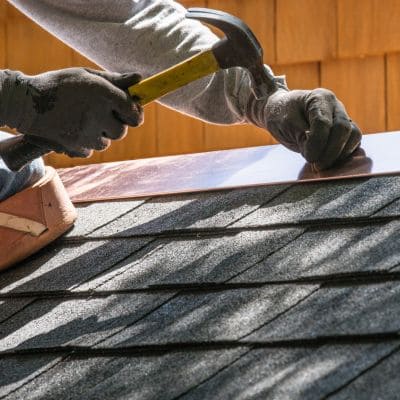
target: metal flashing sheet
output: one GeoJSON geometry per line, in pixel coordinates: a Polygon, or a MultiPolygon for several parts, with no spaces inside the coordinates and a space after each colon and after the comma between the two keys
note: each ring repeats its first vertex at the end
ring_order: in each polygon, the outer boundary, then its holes
{"type": "Polygon", "coordinates": [[[265,146],[182,155],[153,158],[98,164],[61,169],[59,173],[73,202],[78,203],[143,197],[227,189],[245,187],[343,179],[400,173],[400,132],[391,132],[363,136],[361,147],[354,156],[343,164],[325,171],[316,171],[298,154],[291,151],[280,145],[265,146]]]}

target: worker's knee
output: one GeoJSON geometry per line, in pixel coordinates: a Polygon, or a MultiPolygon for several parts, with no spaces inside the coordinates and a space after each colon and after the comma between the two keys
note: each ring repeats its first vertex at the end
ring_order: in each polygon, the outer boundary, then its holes
{"type": "MultiPolygon", "coordinates": [[[[27,165],[19,172],[13,172],[7,167],[0,156],[0,201],[4,200],[9,197],[38,181],[45,173],[44,163],[41,159],[37,159],[27,165]]],[[[10,134],[0,131],[0,141],[10,137],[10,134]]]]}

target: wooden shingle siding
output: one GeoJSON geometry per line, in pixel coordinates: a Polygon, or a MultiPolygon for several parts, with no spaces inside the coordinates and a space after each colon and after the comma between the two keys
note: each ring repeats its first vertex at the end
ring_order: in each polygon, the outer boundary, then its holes
{"type": "Polygon", "coordinates": [[[275,75],[285,75],[287,83],[289,88],[294,89],[313,89],[321,85],[320,80],[321,80],[320,73],[320,63],[316,62],[310,63],[305,63],[285,65],[284,66],[280,65],[272,66],[275,75]]]}
{"type": "Polygon", "coordinates": [[[331,59],[335,57],[336,49],[336,0],[277,0],[276,25],[276,31],[277,63],[286,64],[291,64],[295,62],[305,62],[319,60],[331,59]]]}
{"type": "Polygon", "coordinates": [[[321,67],[321,86],[326,87],[334,91],[339,98],[343,101],[349,113],[362,129],[368,132],[377,132],[386,130],[385,119],[386,110],[385,103],[385,65],[384,56],[372,56],[361,59],[349,59],[337,60],[329,62],[322,62],[321,67]]]}
{"type": "Polygon", "coordinates": [[[400,125],[400,53],[394,53],[386,56],[386,85],[387,107],[387,130],[394,130],[399,129],[400,125]]]}
{"type": "Polygon", "coordinates": [[[181,4],[202,3],[207,3],[207,7],[215,9],[222,10],[237,16],[246,22],[251,28],[263,47],[264,53],[264,61],[269,64],[275,63],[276,59],[276,37],[275,32],[276,0],[221,0],[193,1],[188,1],[182,0],[181,4]]]}
{"type": "MultiPolygon", "coordinates": [[[[365,133],[400,129],[400,1],[393,0],[180,0],[186,7],[199,6],[221,9],[238,16],[249,24],[263,45],[266,62],[271,65],[276,74],[285,74],[290,88],[309,89],[322,86],[332,89],[344,103],[352,118],[358,123],[365,133]]],[[[69,166],[81,164],[240,147],[262,145],[274,143],[274,139],[266,132],[252,126],[234,126],[228,127],[206,124],[157,105],[153,104],[146,107],[145,124],[139,128],[131,129],[124,140],[113,143],[108,151],[94,154],[89,160],[73,159],[57,155],[48,156],[48,163],[57,166],[69,166]]],[[[18,69],[30,74],[35,74],[48,70],[76,66],[96,66],[48,34],[3,0],[0,4],[0,68],[18,69]]]]}
{"type": "Polygon", "coordinates": [[[49,70],[63,68],[71,66],[72,60],[72,52],[70,48],[49,34],[44,30],[30,20],[15,12],[6,17],[6,59],[7,67],[11,69],[20,70],[28,74],[35,74],[49,70]]]}
{"type": "Polygon", "coordinates": [[[338,0],[338,57],[346,57],[363,56],[373,54],[382,54],[386,52],[398,51],[400,48],[400,2],[396,0],[338,0]]]}

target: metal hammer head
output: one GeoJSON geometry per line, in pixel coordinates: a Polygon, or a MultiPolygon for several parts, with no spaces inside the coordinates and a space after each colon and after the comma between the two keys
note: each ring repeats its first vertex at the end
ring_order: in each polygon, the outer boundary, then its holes
{"type": "Polygon", "coordinates": [[[205,8],[189,8],[186,16],[187,18],[196,19],[216,27],[224,33],[225,37],[215,44],[212,49],[219,66],[223,69],[234,67],[241,67],[245,68],[249,71],[252,81],[252,89],[257,98],[262,98],[266,96],[276,89],[276,84],[272,76],[268,72],[263,63],[263,50],[258,40],[248,26],[240,19],[227,13],[221,11],[205,8]]]}

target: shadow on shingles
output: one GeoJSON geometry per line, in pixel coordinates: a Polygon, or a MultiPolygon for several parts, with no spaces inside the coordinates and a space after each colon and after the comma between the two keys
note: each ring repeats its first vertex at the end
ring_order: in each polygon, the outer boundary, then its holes
{"type": "MultiPolygon", "coordinates": [[[[80,244],[66,246],[56,242],[36,254],[24,262],[1,274],[0,289],[3,289],[13,284],[17,284],[15,290],[19,292],[30,291],[67,290],[106,272],[126,258],[130,256],[139,249],[135,248],[132,252],[128,247],[122,255],[116,238],[100,245],[92,250],[80,255],[69,261],[30,280],[29,276],[38,272],[43,265],[49,262],[61,252],[63,248],[74,249],[78,248],[80,244]],[[105,265],[104,257],[111,254],[119,256],[105,265]],[[18,285],[18,281],[24,281],[18,285]]],[[[241,193],[241,195],[236,195],[227,202],[209,201],[205,208],[202,200],[205,196],[201,194],[194,196],[194,201],[144,224],[138,226],[138,231],[146,231],[165,226],[173,228],[178,220],[181,228],[187,227],[203,219],[209,218],[221,212],[228,211],[246,204],[258,205],[260,201],[259,197],[249,198],[248,193],[241,193]],[[193,207],[197,212],[192,212],[193,207]]],[[[50,312],[58,303],[51,302],[44,306],[36,316],[26,314],[26,319],[22,319],[12,328],[16,331],[33,319],[37,319],[50,312]]],[[[152,251],[154,246],[150,245],[141,250],[140,257],[145,257],[147,252],[152,251]]],[[[0,336],[3,338],[12,333],[0,325],[0,336]]],[[[131,229],[118,233],[127,236],[131,234],[131,229]]],[[[254,193],[264,190],[255,188],[254,193]]],[[[223,196],[228,195],[233,192],[225,192],[223,196]]],[[[66,343],[62,339],[59,344],[66,343]]],[[[1,307],[8,307],[4,303],[1,307]]],[[[75,333],[79,335],[80,329],[75,333]]]]}
{"type": "MultiPolygon", "coordinates": [[[[68,289],[87,281],[121,264],[122,260],[132,255],[137,249],[132,251],[127,249],[125,254],[121,255],[122,259],[114,261],[108,265],[104,265],[102,261],[105,254],[118,252],[118,248],[113,243],[115,239],[81,255],[66,263],[33,279],[26,282],[17,287],[18,291],[30,291],[38,285],[44,290],[51,289],[52,283],[58,289],[68,289]],[[47,282],[47,286],[43,287],[43,282],[47,282]]],[[[28,340],[21,345],[33,345],[38,342],[46,342],[61,345],[78,338],[86,333],[95,333],[107,328],[107,326],[124,327],[127,322],[125,318],[113,318],[99,323],[96,315],[83,319],[75,319],[47,333],[28,340]]],[[[145,224],[137,228],[142,230],[165,224],[169,226],[174,221],[180,221],[185,226],[189,226],[199,220],[211,217],[219,212],[235,208],[242,204],[247,204],[245,195],[240,201],[229,203],[222,203],[220,208],[216,207],[208,207],[202,210],[205,214],[198,214],[189,212],[193,206],[193,202],[145,224]],[[183,220],[182,215],[188,216],[183,220]]],[[[19,267],[7,272],[0,283],[0,287],[4,288],[18,280],[27,278],[61,250],[56,243],[38,254],[19,267]]],[[[35,316],[26,312],[26,318],[20,320],[13,328],[14,332],[32,320],[39,319],[62,302],[52,301],[44,305],[35,316]]],[[[184,329],[199,330],[210,321],[210,315],[206,312],[201,319],[184,329]]],[[[234,309],[224,306],[222,310],[215,310],[211,316],[214,320],[219,314],[226,316],[235,313],[234,309]]],[[[140,251],[141,258],[154,249],[154,245],[150,244],[140,251]]],[[[15,374],[15,381],[19,380],[35,371],[25,368],[22,376],[15,374]]],[[[176,321],[164,321],[165,325],[160,325],[160,331],[176,323],[176,321]]],[[[196,308],[188,310],[179,317],[184,320],[190,313],[195,312],[196,308]]],[[[152,327],[144,324],[143,329],[144,334],[149,333],[152,327]]],[[[3,331],[1,325],[2,337],[12,333],[3,331]]],[[[129,228],[125,233],[129,235],[133,231],[129,228]]],[[[186,271],[193,267],[189,264],[185,269],[186,271]]],[[[158,370],[154,370],[151,374],[157,374],[158,370]]],[[[235,259],[236,255],[232,253],[231,258],[235,259]]],[[[69,245],[70,248],[79,246],[77,245],[69,245]]],[[[379,243],[374,243],[374,246],[379,246],[379,243]]],[[[252,252],[251,247],[246,250],[252,252]]],[[[309,320],[313,320],[312,313],[309,320]]],[[[181,269],[177,275],[182,274],[181,269]]],[[[196,201],[200,207],[200,201],[196,201]]],[[[301,251],[308,251],[306,248],[301,251]]],[[[209,273],[214,273],[215,269],[209,273]]],[[[168,368],[164,364],[163,368],[168,368]]]]}
{"type": "MultiPolygon", "coordinates": [[[[319,356],[315,356],[316,348],[309,351],[305,348],[287,350],[281,349],[257,350],[265,355],[257,360],[251,358],[251,353],[244,359],[226,361],[225,365],[233,363],[222,372],[222,379],[217,372],[221,367],[208,372],[208,376],[195,380],[199,361],[207,352],[192,354],[187,358],[177,352],[166,356],[160,355],[135,359],[102,359],[95,360],[81,359],[81,368],[74,370],[67,364],[61,365],[42,377],[42,382],[49,382],[53,375],[58,377],[57,384],[49,386],[46,395],[53,399],[63,398],[78,399],[88,394],[86,390],[98,390],[97,385],[101,387],[102,393],[98,398],[111,398],[112,394],[127,395],[140,392],[137,385],[144,388],[156,385],[154,394],[142,397],[158,399],[163,389],[165,395],[170,393],[171,379],[177,382],[188,380],[187,376],[191,376],[192,388],[202,382],[212,388],[212,393],[228,393],[233,383],[233,379],[224,379],[227,375],[241,377],[244,373],[251,378],[251,385],[258,388],[260,395],[267,397],[280,387],[285,388],[292,384],[292,376],[301,369],[303,378],[308,371],[315,377],[300,386],[297,399],[306,393],[311,394],[315,390],[332,390],[344,384],[372,365],[390,349],[379,350],[379,355],[373,353],[381,344],[370,345],[367,358],[366,352],[354,351],[349,347],[336,358],[336,352],[321,351],[319,356]],[[139,364],[148,362],[147,368],[133,368],[129,371],[129,364],[135,363],[139,364]],[[321,388],[321,379],[332,382],[321,388]],[[65,368],[70,369],[66,375],[60,372],[65,368]],[[347,365],[345,374],[340,372],[344,365],[347,365]],[[327,368],[317,367],[322,362],[327,368]],[[280,351],[281,357],[275,356],[280,351]]],[[[391,288],[384,290],[379,288],[371,292],[345,293],[346,289],[341,289],[336,293],[325,298],[320,292],[310,297],[298,306],[297,317],[291,309],[288,316],[282,315],[273,320],[267,321],[257,320],[258,325],[286,336],[299,337],[311,337],[327,331],[341,333],[346,330],[360,333],[359,321],[363,320],[365,325],[365,314],[373,318],[381,316],[380,325],[382,330],[393,329],[393,305],[398,296],[391,288]],[[382,310],[388,310],[386,316],[382,318],[382,310]]],[[[140,334],[144,337],[153,337],[158,327],[166,330],[165,336],[174,334],[190,336],[194,333],[207,335],[208,329],[217,326],[220,319],[232,317],[236,310],[226,303],[221,307],[210,311],[189,325],[181,325],[196,308],[183,309],[177,318],[171,313],[166,321],[158,321],[151,315],[140,322],[140,334]]],[[[60,341],[60,333],[65,341],[72,337],[65,334],[81,329],[84,335],[99,328],[94,319],[90,317],[93,330],[81,325],[75,320],[40,337],[44,342],[53,335],[60,341]]],[[[237,339],[245,337],[252,328],[251,321],[246,319],[247,324],[242,324],[242,329],[237,339]]],[[[249,386],[236,387],[236,397],[249,386]]],[[[133,336],[118,345],[126,345],[135,340],[133,336]]],[[[8,377],[4,385],[12,383],[15,378],[8,377]]],[[[28,347],[34,339],[30,339],[23,344],[28,347]]],[[[119,325],[118,318],[114,318],[111,323],[119,325]]],[[[283,292],[276,300],[281,301],[284,296],[283,292]]],[[[250,295],[249,302],[254,301],[255,297],[250,295]]],[[[161,398],[173,398],[172,394],[161,398]]],[[[75,360],[75,366],[79,365],[79,360],[75,360]]],[[[192,398],[206,398],[200,396],[192,398]]]]}

